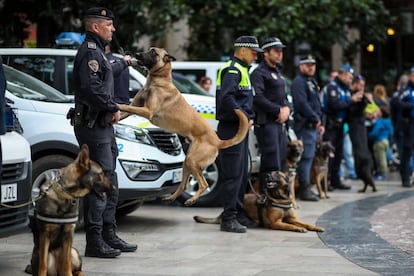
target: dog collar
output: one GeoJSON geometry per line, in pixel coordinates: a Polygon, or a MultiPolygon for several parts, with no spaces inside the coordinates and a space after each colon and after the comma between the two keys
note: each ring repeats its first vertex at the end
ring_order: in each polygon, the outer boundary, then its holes
{"type": "Polygon", "coordinates": [[[46,176],[47,179],[51,185],[48,187],[51,187],[56,193],[56,194],[62,198],[71,200],[75,198],[65,190],[60,183],[61,178],[60,175],[60,171],[57,169],[54,170],[50,171],[46,176]]]}
{"type": "Polygon", "coordinates": [[[272,201],[271,204],[271,206],[280,208],[285,209],[290,209],[294,206],[291,204],[279,204],[272,201]]]}
{"type": "Polygon", "coordinates": [[[36,216],[36,218],[42,221],[55,224],[72,224],[77,222],[78,220],[78,216],[65,218],[61,218],[49,217],[41,215],[37,213],[36,216]]]}

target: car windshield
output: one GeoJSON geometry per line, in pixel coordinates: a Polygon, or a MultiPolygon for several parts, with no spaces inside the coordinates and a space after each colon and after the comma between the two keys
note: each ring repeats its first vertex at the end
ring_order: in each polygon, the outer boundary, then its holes
{"type": "Polygon", "coordinates": [[[7,90],[16,96],[20,98],[39,101],[64,103],[67,102],[74,102],[70,99],[65,96],[65,95],[43,82],[27,74],[5,65],[4,65],[4,71],[7,81],[7,90]]]}
{"type": "Polygon", "coordinates": [[[174,84],[181,93],[186,94],[194,94],[199,95],[208,96],[212,97],[212,95],[202,89],[198,84],[191,80],[187,78],[183,75],[175,73],[172,73],[173,80],[174,84]]]}

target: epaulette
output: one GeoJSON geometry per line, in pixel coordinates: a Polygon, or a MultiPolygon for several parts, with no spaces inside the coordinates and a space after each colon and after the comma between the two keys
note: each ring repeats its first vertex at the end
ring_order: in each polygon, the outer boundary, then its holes
{"type": "Polygon", "coordinates": [[[95,42],[88,42],[87,45],[88,48],[91,49],[96,49],[97,47],[95,42]]]}

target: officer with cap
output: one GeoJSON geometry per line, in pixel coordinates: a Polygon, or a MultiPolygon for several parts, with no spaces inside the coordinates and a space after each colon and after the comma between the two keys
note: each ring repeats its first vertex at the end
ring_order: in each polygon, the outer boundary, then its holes
{"type": "Polygon", "coordinates": [[[325,132],[323,140],[329,140],[335,149],[335,157],[329,160],[329,172],[328,177],[330,181],[330,190],[335,189],[349,190],[351,187],[340,182],[339,171],[343,153],[343,124],[347,119],[349,107],[355,102],[360,102],[364,96],[360,92],[351,95],[350,86],[352,83],[354,71],[352,67],[348,64],[344,64],[338,71],[338,75],[322,89],[322,100],[323,110],[326,115],[325,132]]]}
{"type": "Polygon", "coordinates": [[[412,183],[410,181],[410,177],[413,173],[410,163],[413,157],[414,143],[414,66],[410,67],[409,80],[406,86],[401,89],[398,96],[397,101],[393,103],[393,108],[400,110],[400,115],[397,123],[401,130],[402,156],[401,155],[400,173],[403,187],[412,187],[412,183]]]}
{"type": "Polygon", "coordinates": [[[285,170],[285,165],[287,142],[287,137],[284,125],[289,118],[291,107],[287,99],[285,80],[280,71],[283,58],[283,51],[286,46],[282,43],[280,39],[275,37],[269,37],[263,43],[262,48],[264,52],[263,60],[252,73],[251,78],[255,93],[254,98],[254,109],[256,114],[254,130],[258,141],[258,145],[261,153],[260,174],[259,179],[260,187],[260,191],[263,195],[266,190],[266,173],[272,171],[281,171],[285,170]]]}
{"type": "Polygon", "coordinates": [[[297,137],[303,141],[304,149],[302,156],[297,168],[297,175],[299,182],[299,199],[307,201],[319,201],[318,197],[310,190],[310,175],[312,163],[314,158],[317,141],[323,137],[324,129],[323,114],[319,94],[319,87],[314,77],[316,70],[316,61],[313,55],[302,56],[299,62],[299,73],[292,82],[291,91],[293,99],[295,113],[294,114],[294,129],[297,137]]]}
{"type": "MultiPolygon", "coordinates": [[[[249,68],[253,62],[257,59],[257,53],[262,51],[255,36],[239,36],[234,43],[234,54],[219,71],[217,80],[216,99],[216,118],[219,122],[217,130],[218,136],[222,139],[228,139],[233,137],[237,133],[239,125],[239,121],[233,109],[241,109],[252,122],[254,117],[253,104],[253,91],[249,76],[249,68]]],[[[223,203],[224,209],[221,215],[221,223],[220,230],[228,232],[241,233],[246,232],[246,226],[254,226],[242,211],[242,206],[247,183],[248,183],[248,134],[245,139],[240,143],[229,148],[220,150],[219,159],[223,166],[220,166],[221,184],[223,188],[223,203]]]]}
{"type": "Polygon", "coordinates": [[[84,206],[86,241],[85,257],[113,258],[124,252],[134,252],[138,245],[126,243],[115,234],[116,226],[115,213],[118,200],[117,177],[115,169],[118,152],[113,127],[120,119],[120,112],[114,100],[114,91],[113,70],[120,70],[128,66],[131,60],[131,56],[126,56],[123,61],[118,64],[119,68],[113,68],[105,56],[104,46],[111,41],[115,28],[113,24],[114,14],[108,9],[101,7],[95,7],[87,10],[84,15],[83,21],[86,33],[85,40],[79,48],[74,63],[75,102],[74,123],[74,131],[79,145],[88,144],[91,159],[100,164],[105,174],[111,181],[113,189],[107,192],[103,198],[94,193],[87,195],[84,200],[84,206]]]}

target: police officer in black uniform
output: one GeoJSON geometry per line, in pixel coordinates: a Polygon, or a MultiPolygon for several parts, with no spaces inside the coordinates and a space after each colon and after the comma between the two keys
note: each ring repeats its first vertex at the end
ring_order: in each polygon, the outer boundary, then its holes
{"type": "MultiPolygon", "coordinates": [[[[239,121],[233,109],[239,109],[243,111],[248,118],[252,121],[254,117],[253,104],[253,95],[252,88],[249,76],[249,68],[252,62],[257,59],[257,52],[262,52],[255,36],[241,36],[236,39],[234,43],[234,55],[219,71],[217,82],[216,99],[216,117],[219,122],[217,130],[218,136],[222,139],[228,139],[234,137],[238,130],[239,126],[239,121]]],[[[221,184],[223,189],[223,205],[224,209],[221,215],[221,223],[220,230],[228,232],[241,233],[246,233],[246,226],[253,226],[242,210],[245,192],[248,181],[248,134],[240,144],[219,151],[221,184]]]]}
{"type": "Polygon", "coordinates": [[[403,187],[412,187],[412,183],[410,182],[410,178],[412,174],[412,167],[410,163],[413,159],[414,141],[414,66],[410,68],[409,80],[406,86],[402,88],[396,99],[393,103],[393,108],[400,110],[400,115],[398,121],[398,125],[401,130],[402,155],[400,159],[401,160],[400,167],[400,173],[403,187]]]}
{"type": "MultiPolygon", "coordinates": [[[[104,46],[112,40],[112,35],[115,30],[113,23],[114,17],[113,13],[106,8],[96,7],[87,10],[84,15],[84,25],[86,32],[85,40],[78,50],[74,63],[75,101],[74,129],[79,145],[85,144],[89,146],[91,159],[99,163],[102,167],[106,176],[110,179],[113,187],[103,199],[94,193],[87,195],[84,200],[85,229],[86,233],[86,246],[85,255],[90,257],[113,258],[124,252],[134,252],[138,245],[126,243],[115,234],[116,226],[115,213],[118,200],[117,177],[115,169],[118,152],[112,124],[117,123],[120,118],[120,112],[114,100],[114,88],[112,67],[105,55],[104,46]]],[[[126,57],[120,66],[127,67],[132,57],[126,57]]]]}
{"type": "Polygon", "coordinates": [[[264,53],[263,60],[251,74],[251,78],[255,93],[254,97],[255,123],[254,131],[256,135],[261,156],[259,184],[260,182],[260,192],[264,195],[266,188],[265,177],[267,172],[272,171],[284,171],[287,145],[287,133],[284,125],[289,117],[291,108],[290,104],[287,99],[285,80],[280,70],[283,57],[283,50],[286,46],[282,43],[280,39],[275,37],[270,37],[264,40],[262,47],[264,53]]]}
{"type": "Polygon", "coordinates": [[[335,157],[329,160],[329,173],[328,177],[330,181],[329,189],[337,189],[348,190],[352,187],[341,183],[339,173],[340,166],[343,155],[343,125],[347,118],[349,109],[352,103],[361,101],[363,96],[359,93],[355,93],[351,97],[350,86],[352,83],[354,70],[350,65],[346,64],[338,70],[338,74],[333,81],[329,82],[323,89],[322,94],[322,99],[323,109],[326,115],[325,133],[323,139],[331,142],[335,149],[335,157]]]}
{"type": "Polygon", "coordinates": [[[293,99],[295,113],[294,114],[294,129],[297,137],[303,141],[304,149],[300,162],[298,163],[297,174],[299,182],[299,199],[307,201],[319,201],[318,197],[310,190],[310,175],[312,163],[315,155],[316,144],[318,140],[324,132],[324,127],[323,116],[319,94],[319,87],[314,77],[316,70],[316,61],[313,55],[306,55],[300,59],[299,66],[299,73],[292,82],[291,91],[293,99]]]}

